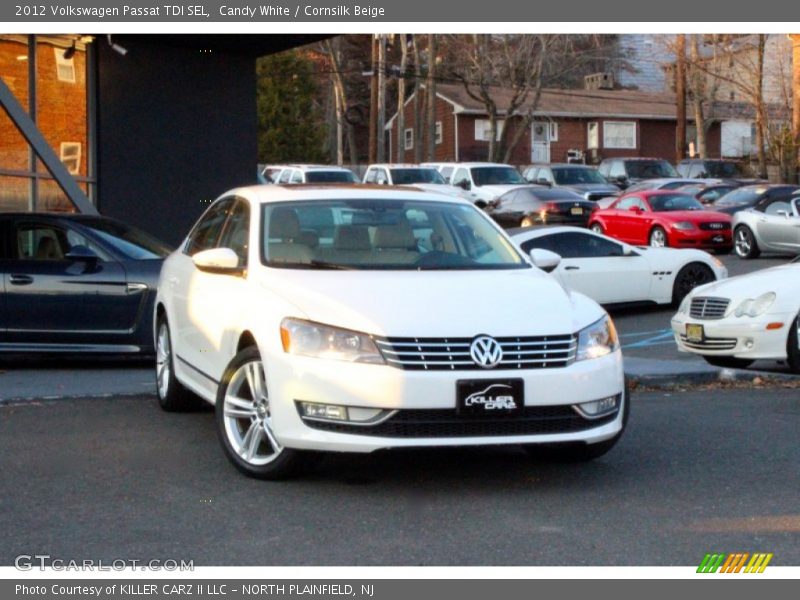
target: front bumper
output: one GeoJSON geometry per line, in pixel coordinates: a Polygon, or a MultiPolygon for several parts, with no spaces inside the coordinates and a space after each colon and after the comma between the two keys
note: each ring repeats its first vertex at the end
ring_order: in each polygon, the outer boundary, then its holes
{"type": "Polygon", "coordinates": [[[668,235],[671,243],[671,247],[680,248],[717,249],[729,250],[733,246],[731,230],[718,230],[707,231],[698,229],[687,231],[670,228],[668,235]]]}
{"type": "Polygon", "coordinates": [[[275,433],[283,446],[300,449],[351,452],[369,452],[387,448],[519,444],[579,441],[595,443],[611,438],[622,429],[623,404],[611,419],[586,420],[585,427],[577,429],[573,425],[557,432],[520,433],[512,427],[497,431],[468,427],[455,434],[450,430],[440,435],[430,431],[416,434],[385,427],[382,434],[341,432],[341,428],[311,426],[301,418],[296,407],[296,401],[316,402],[354,407],[379,408],[409,414],[420,411],[450,414],[456,407],[456,381],[461,380],[490,380],[520,378],[524,381],[525,408],[534,411],[567,406],[617,395],[624,398],[624,378],[621,352],[617,352],[601,358],[577,362],[562,368],[465,371],[409,371],[383,365],[358,364],[279,354],[266,361],[268,385],[275,433]]]}
{"type": "Polygon", "coordinates": [[[790,313],[768,313],[757,317],[728,317],[721,319],[699,319],[683,314],[672,317],[671,326],[679,351],[702,355],[732,357],[753,360],[761,359],[782,360],[787,359],[787,338],[794,316],[790,313]],[[686,335],[686,324],[696,324],[703,325],[704,340],[697,342],[689,341],[686,335]],[[766,329],[769,323],[784,323],[779,329],[766,329]]]}

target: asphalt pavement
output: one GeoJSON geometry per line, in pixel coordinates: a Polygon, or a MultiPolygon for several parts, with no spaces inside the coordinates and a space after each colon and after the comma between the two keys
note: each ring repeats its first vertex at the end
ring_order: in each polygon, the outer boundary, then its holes
{"type": "Polygon", "coordinates": [[[697,565],[707,552],[773,552],[772,565],[800,565],[800,512],[798,508],[800,447],[797,443],[800,415],[798,389],[737,389],[636,393],[628,430],[616,448],[596,462],[576,465],[537,464],[516,448],[462,449],[388,452],[365,456],[333,455],[290,482],[260,482],[243,477],[226,461],[216,438],[212,411],[183,414],[162,413],[153,396],[29,402],[0,406],[0,532],[0,565],[10,565],[18,554],[47,554],[57,559],[183,559],[206,565],[697,565]]]}

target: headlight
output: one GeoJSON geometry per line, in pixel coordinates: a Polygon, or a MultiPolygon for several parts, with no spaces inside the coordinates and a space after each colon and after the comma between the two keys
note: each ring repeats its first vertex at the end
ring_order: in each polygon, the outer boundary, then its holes
{"type": "Polygon", "coordinates": [[[577,361],[588,359],[600,358],[611,353],[619,348],[619,344],[616,329],[610,317],[607,315],[601,319],[585,328],[578,333],[578,346],[576,356],[577,361]]]}
{"type": "Polygon", "coordinates": [[[382,364],[386,362],[371,338],[366,334],[293,318],[285,318],[281,323],[280,330],[281,340],[284,351],[291,354],[313,357],[364,363],[382,364]]]}
{"type": "Polygon", "coordinates": [[[675,229],[684,231],[696,229],[693,223],[686,221],[682,221],[680,222],[676,222],[671,226],[675,229]]]}
{"type": "Polygon", "coordinates": [[[773,292],[769,292],[764,294],[763,294],[754,299],[747,299],[743,301],[737,306],[733,312],[734,316],[739,317],[745,316],[754,317],[761,315],[772,305],[777,295],[773,292]]]}
{"type": "Polygon", "coordinates": [[[678,314],[688,314],[690,309],[691,299],[690,294],[687,294],[682,301],[678,309],[678,314]]]}

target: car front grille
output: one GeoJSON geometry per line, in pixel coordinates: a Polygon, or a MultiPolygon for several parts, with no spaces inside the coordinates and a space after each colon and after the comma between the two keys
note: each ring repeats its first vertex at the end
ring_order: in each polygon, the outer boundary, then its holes
{"type": "MultiPolygon", "coordinates": [[[[426,371],[445,370],[486,370],[472,360],[470,353],[471,338],[376,338],[375,341],[380,351],[389,365],[406,370],[422,370],[426,371]]],[[[503,357],[494,369],[536,369],[565,367],[576,358],[577,339],[575,335],[554,335],[552,336],[518,337],[501,337],[495,338],[502,348],[503,357]]]]}
{"type": "Polygon", "coordinates": [[[706,231],[723,231],[731,229],[731,224],[727,222],[705,222],[699,224],[699,229],[706,231]]]}
{"type": "Polygon", "coordinates": [[[692,298],[690,308],[690,316],[694,318],[703,319],[719,319],[723,318],[730,302],[728,298],[708,297],[700,297],[692,298]]]}
{"type": "Polygon", "coordinates": [[[459,416],[454,409],[416,409],[400,410],[387,420],[373,426],[367,426],[309,420],[303,420],[308,427],[331,432],[390,438],[438,438],[504,436],[565,433],[581,431],[601,426],[614,420],[619,410],[597,419],[587,419],[581,416],[570,405],[552,406],[525,407],[524,412],[518,416],[497,417],[489,419],[459,416]]]}
{"type": "Polygon", "coordinates": [[[737,338],[706,338],[701,341],[688,341],[687,335],[681,334],[680,337],[682,344],[691,349],[704,350],[716,350],[720,351],[731,350],[735,348],[737,344],[737,338]]]}

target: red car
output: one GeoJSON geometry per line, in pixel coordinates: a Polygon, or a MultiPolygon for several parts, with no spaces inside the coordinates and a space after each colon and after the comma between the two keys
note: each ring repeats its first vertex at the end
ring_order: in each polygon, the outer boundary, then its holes
{"type": "Polygon", "coordinates": [[[690,195],[668,190],[654,191],[645,191],[624,195],[607,208],[595,211],[591,216],[589,226],[592,230],[634,245],[648,245],[656,247],[695,248],[713,250],[726,253],[732,250],[731,216],[706,209],[701,203],[690,195]]]}

